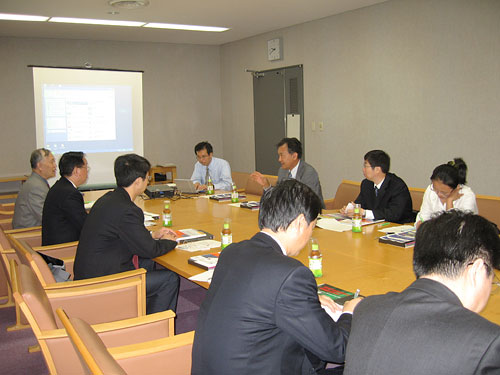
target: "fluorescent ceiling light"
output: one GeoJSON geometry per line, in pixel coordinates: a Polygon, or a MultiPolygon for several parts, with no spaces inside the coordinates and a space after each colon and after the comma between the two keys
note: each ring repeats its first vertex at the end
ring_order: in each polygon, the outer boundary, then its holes
{"type": "Polygon", "coordinates": [[[12,14],[8,14],[0,13],[0,20],[5,20],[26,21],[47,21],[49,17],[41,16],[28,15],[12,14]]]}
{"type": "Polygon", "coordinates": [[[84,24],[103,25],[122,26],[126,26],[139,27],[144,25],[144,22],[129,21],[111,20],[88,19],[78,18],[56,17],[49,18],[49,22],[68,23],[84,24]]]}
{"type": "Polygon", "coordinates": [[[185,30],[198,31],[221,32],[225,31],[230,29],[229,28],[219,27],[206,26],[188,25],[177,24],[163,23],[147,23],[142,27],[157,28],[170,29],[185,30]]]}

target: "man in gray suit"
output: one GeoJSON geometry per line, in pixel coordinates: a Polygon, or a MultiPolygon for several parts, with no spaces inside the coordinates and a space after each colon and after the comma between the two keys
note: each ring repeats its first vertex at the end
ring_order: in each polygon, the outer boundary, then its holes
{"type": "Polygon", "coordinates": [[[451,210],[421,225],[417,233],[413,261],[413,265],[417,280],[402,292],[368,297],[355,308],[346,357],[345,375],[360,374],[380,375],[423,374],[500,374],[500,327],[478,315],[487,303],[493,286],[498,286],[493,269],[500,269],[500,240],[496,228],[481,216],[451,210]]]}
{"type": "Polygon", "coordinates": [[[15,209],[12,224],[14,229],[38,226],[42,225],[42,214],[44,202],[49,189],[48,179],[55,176],[57,167],[53,154],[48,150],[43,147],[32,152],[30,159],[32,173],[22,186],[18,194],[15,204],[15,209]]]}
{"type": "MultiPolygon", "coordinates": [[[[281,167],[278,172],[278,183],[287,179],[295,179],[305,184],[311,188],[321,200],[322,208],[325,208],[319,176],[315,169],[310,165],[301,159],[302,155],[302,146],[300,141],[296,138],[283,138],[277,145],[278,156],[281,167]]],[[[271,186],[269,181],[260,172],[254,172],[250,176],[265,189],[269,188],[271,186]]]]}

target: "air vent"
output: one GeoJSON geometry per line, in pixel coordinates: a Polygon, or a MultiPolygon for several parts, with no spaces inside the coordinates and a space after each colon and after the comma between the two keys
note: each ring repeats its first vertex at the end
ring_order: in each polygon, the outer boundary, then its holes
{"type": "Polygon", "coordinates": [[[149,5],[149,0],[109,0],[108,3],[110,5],[117,8],[130,10],[137,9],[145,7],[149,5]]]}

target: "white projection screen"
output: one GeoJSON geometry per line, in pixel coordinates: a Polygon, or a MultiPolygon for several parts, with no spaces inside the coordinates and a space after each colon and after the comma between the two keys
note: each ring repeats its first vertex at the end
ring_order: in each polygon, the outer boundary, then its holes
{"type": "Polygon", "coordinates": [[[37,148],[43,147],[51,150],[58,161],[62,154],[69,151],[84,151],[91,167],[86,185],[115,184],[113,164],[117,156],[129,153],[143,154],[142,72],[84,69],[33,67],[34,95],[36,122],[36,136],[37,148]]]}

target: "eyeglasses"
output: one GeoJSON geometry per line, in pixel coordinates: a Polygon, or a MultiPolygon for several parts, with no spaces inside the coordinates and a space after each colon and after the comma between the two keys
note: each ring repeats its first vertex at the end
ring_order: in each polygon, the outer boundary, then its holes
{"type": "Polygon", "coordinates": [[[444,198],[448,198],[453,190],[449,191],[451,192],[446,192],[440,191],[435,189],[433,184],[430,185],[430,190],[434,192],[439,196],[442,196],[444,198]]]}

